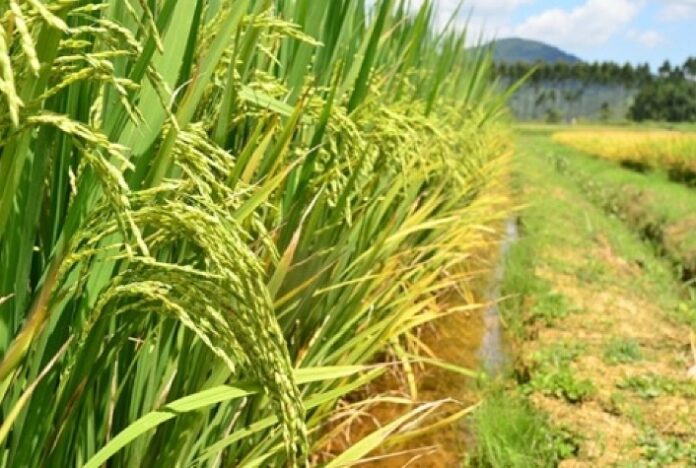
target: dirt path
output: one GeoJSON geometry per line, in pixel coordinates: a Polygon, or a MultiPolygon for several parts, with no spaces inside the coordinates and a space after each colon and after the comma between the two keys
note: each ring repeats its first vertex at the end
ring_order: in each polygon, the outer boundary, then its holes
{"type": "Polygon", "coordinates": [[[553,425],[566,428],[574,437],[578,451],[561,466],[632,466],[639,461],[649,466],[696,466],[696,381],[689,378],[689,370],[696,362],[692,347],[694,328],[680,320],[680,312],[691,305],[683,300],[683,292],[666,265],[623,224],[608,217],[585,198],[577,187],[554,171],[549,148],[529,140],[523,168],[525,195],[531,206],[522,217],[523,229],[532,238],[524,248],[533,250],[534,261],[530,273],[544,287],[526,296],[528,314],[519,345],[518,372],[526,382],[524,387],[535,407],[550,415],[553,425]]]}

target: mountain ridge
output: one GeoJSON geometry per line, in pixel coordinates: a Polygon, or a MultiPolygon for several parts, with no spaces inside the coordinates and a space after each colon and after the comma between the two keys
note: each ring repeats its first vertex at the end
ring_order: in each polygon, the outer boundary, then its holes
{"type": "Polygon", "coordinates": [[[493,41],[489,44],[493,47],[494,53],[493,57],[495,62],[510,63],[524,62],[531,63],[537,62],[554,63],[562,62],[571,64],[584,62],[580,58],[564,51],[557,47],[538,41],[519,38],[505,38],[493,41]]]}

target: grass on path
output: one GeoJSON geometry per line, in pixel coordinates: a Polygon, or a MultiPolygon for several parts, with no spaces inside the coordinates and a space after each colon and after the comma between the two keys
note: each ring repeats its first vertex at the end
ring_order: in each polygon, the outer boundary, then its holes
{"type": "Polygon", "coordinates": [[[631,230],[653,245],[659,255],[664,256],[674,264],[678,276],[684,281],[691,281],[696,275],[696,193],[692,189],[669,180],[667,174],[658,172],[644,173],[627,170],[612,162],[595,158],[581,152],[554,143],[544,136],[527,136],[529,142],[550,160],[558,171],[578,184],[586,197],[610,214],[628,224],[631,230]]]}
{"type": "MultiPolygon", "coordinates": [[[[558,170],[558,164],[577,164],[607,185],[636,177],[596,166],[571,151],[563,152],[542,133],[538,132],[520,137],[519,184],[528,207],[521,216],[522,239],[508,257],[504,293],[511,296],[504,308],[506,321],[516,336],[517,361],[515,369],[518,385],[511,393],[524,394],[538,413],[548,415],[552,426],[545,436],[555,450],[533,452],[542,456],[534,465],[554,466],[560,454],[570,465],[603,466],[643,463],[648,466],[696,464],[696,383],[688,379],[688,368],[694,364],[689,340],[695,328],[687,324],[694,305],[684,295],[685,287],[675,278],[671,264],[655,255],[655,249],[627,224],[589,199],[575,179],[558,170]],[[573,435],[569,439],[549,436],[560,432],[573,435]]],[[[497,443],[498,448],[515,447],[514,437],[495,441],[481,424],[478,436],[483,446],[497,443]]],[[[668,186],[645,180],[643,188],[661,193],[668,186]]],[[[491,456],[479,465],[502,466],[491,456]]],[[[507,466],[526,466],[509,458],[507,466]]]]}

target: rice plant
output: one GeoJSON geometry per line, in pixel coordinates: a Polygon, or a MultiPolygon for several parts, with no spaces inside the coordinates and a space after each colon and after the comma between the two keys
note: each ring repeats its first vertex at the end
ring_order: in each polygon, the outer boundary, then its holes
{"type": "Polygon", "coordinates": [[[465,266],[490,238],[491,227],[505,216],[502,183],[508,144],[500,117],[503,101],[489,77],[490,56],[486,50],[467,51],[465,30],[435,27],[435,6],[426,0],[417,10],[407,1],[313,0],[1,0],[0,33],[0,273],[0,440],[1,466],[281,466],[325,461],[336,466],[354,462],[429,407],[418,408],[339,455],[322,455],[321,433],[340,399],[377,377],[385,366],[373,365],[412,330],[444,313],[438,299],[456,287],[468,298],[465,266]]]}
{"type": "Polygon", "coordinates": [[[669,172],[672,178],[685,182],[692,182],[696,173],[696,135],[688,132],[657,130],[628,131],[624,130],[587,130],[585,131],[569,131],[556,133],[553,137],[555,141],[607,159],[619,162],[631,167],[643,170],[650,170],[661,169],[669,172]]]}

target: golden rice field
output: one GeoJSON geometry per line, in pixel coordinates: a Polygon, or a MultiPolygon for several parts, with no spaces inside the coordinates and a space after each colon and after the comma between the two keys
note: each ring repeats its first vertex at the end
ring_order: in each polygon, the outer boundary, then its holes
{"type": "Polygon", "coordinates": [[[558,142],[601,157],[619,162],[651,169],[665,169],[675,176],[682,177],[696,173],[696,133],[661,130],[644,130],[592,129],[591,130],[565,131],[554,134],[553,139],[558,142]]]}

